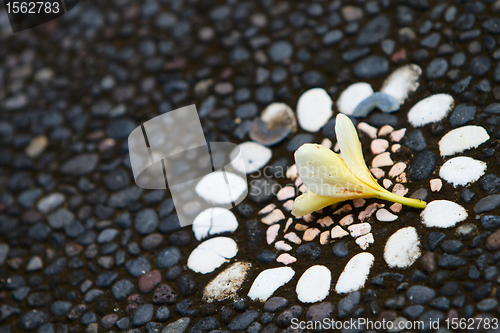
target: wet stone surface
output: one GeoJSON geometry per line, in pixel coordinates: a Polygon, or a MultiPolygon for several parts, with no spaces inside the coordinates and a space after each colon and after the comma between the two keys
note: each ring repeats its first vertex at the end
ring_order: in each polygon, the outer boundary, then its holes
{"type": "MultiPolygon", "coordinates": [[[[420,332],[431,332],[430,321],[448,318],[498,318],[500,243],[500,170],[496,159],[500,134],[500,26],[498,1],[449,2],[429,1],[306,2],[176,1],[149,0],[136,2],[81,2],[68,14],[36,28],[13,34],[5,10],[0,10],[0,270],[0,332],[199,332],[204,331],[291,332],[292,319],[308,320],[364,318],[395,321],[421,320],[428,324],[420,332]],[[181,227],[175,208],[199,213],[199,206],[175,207],[169,190],[145,189],[136,186],[128,150],[128,136],[135,128],[156,116],[195,103],[207,142],[242,143],[255,140],[269,143],[272,158],[265,165],[247,176],[248,196],[233,209],[238,228],[218,234],[208,233],[207,240],[220,236],[234,240],[238,249],[208,249],[198,264],[217,262],[217,268],[208,275],[191,271],[190,255],[199,245],[191,226],[181,227]],[[462,206],[468,216],[451,226],[429,228],[422,224],[421,210],[374,199],[342,202],[299,219],[290,215],[294,199],[307,190],[294,168],[294,152],[305,143],[321,143],[338,152],[335,127],[339,96],[351,85],[365,81],[371,93],[390,93],[389,76],[396,70],[411,63],[422,70],[417,79],[407,76],[397,82],[399,110],[388,114],[376,108],[367,116],[354,119],[369,169],[376,157],[371,148],[373,138],[386,140],[384,164],[372,172],[387,190],[428,201],[447,200],[462,206]],[[272,128],[251,128],[270,103],[286,103],[296,117],[299,97],[312,88],[322,88],[331,103],[332,117],[321,121],[316,132],[288,122],[269,138],[272,128]],[[403,227],[415,227],[420,242],[418,258],[406,269],[390,268],[383,256],[388,238],[403,227]],[[212,303],[203,298],[206,285],[236,261],[253,265],[234,296],[212,303]],[[324,299],[305,304],[298,299],[297,282],[312,265],[325,265],[331,272],[331,285],[324,299]],[[441,181],[440,169],[449,159],[464,156],[486,163],[485,175],[465,186],[441,181]],[[349,260],[364,251],[376,257],[365,282],[357,289],[339,295],[334,287],[349,260]],[[483,127],[488,139],[445,157],[441,155],[439,142],[449,131],[471,125],[483,127]],[[262,302],[247,295],[260,272],[277,268],[292,268],[291,277],[262,302]],[[412,125],[407,112],[425,97],[447,93],[454,99],[450,109],[427,104],[422,126],[412,125]],[[369,213],[371,204],[383,204],[396,221],[377,220],[378,205],[369,213]],[[367,222],[371,231],[353,238],[350,226],[367,222]],[[394,176],[391,168],[401,162],[407,167],[394,176]],[[278,191],[285,185],[293,188],[293,194],[278,191]]],[[[305,107],[306,123],[318,125],[315,111],[305,107]]],[[[475,138],[461,136],[466,143],[475,138]]],[[[265,281],[265,288],[277,281],[265,281]]]]}

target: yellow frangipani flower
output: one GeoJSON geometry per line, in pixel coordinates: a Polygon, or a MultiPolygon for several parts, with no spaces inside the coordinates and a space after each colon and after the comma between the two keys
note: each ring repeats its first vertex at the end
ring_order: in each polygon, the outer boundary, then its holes
{"type": "Polygon", "coordinates": [[[317,144],[303,144],[295,153],[295,160],[299,174],[308,191],[295,199],[292,212],[293,216],[302,216],[313,212],[335,203],[357,198],[378,198],[403,204],[416,208],[425,208],[426,202],[421,200],[408,198],[396,195],[388,191],[378,184],[369,171],[364,160],[360,141],[355,128],[350,119],[345,114],[338,114],[336,118],[336,124],[335,128],[338,142],[341,151],[342,157],[325,147],[317,144]]]}

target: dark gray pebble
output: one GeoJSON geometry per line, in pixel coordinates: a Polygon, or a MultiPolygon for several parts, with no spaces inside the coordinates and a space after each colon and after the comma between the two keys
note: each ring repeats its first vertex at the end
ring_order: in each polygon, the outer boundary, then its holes
{"type": "Polygon", "coordinates": [[[192,295],[195,293],[196,289],[196,283],[192,275],[188,274],[182,276],[178,279],[177,284],[179,290],[183,295],[188,296],[192,295]]]}
{"type": "Polygon", "coordinates": [[[277,182],[272,179],[264,178],[261,178],[250,181],[250,188],[248,194],[248,198],[253,202],[257,204],[262,204],[270,202],[274,198],[278,191],[278,186],[277,182]]]}
{"type": "Polygon", "coordinates": [[[149,234],[155,231],[158,225],[158,217],[156,213],[153,209],[145,209],[140,211],[137,215],[135,219],[135,229],[139,234],[144,236],[149,234]]]}
{"type": "Polygon", "coordinates": [[[155,315],[155,319],[161,322],[167,321],[170,317],[170,310],[165,306],[160,306],[156,311],[155,315]]]}
{"type": "Polygon", "coordinates": [[[56,317],[62,318],[62,317],[66,316],[69,311],[70,311],[72,306],[71,302],[65,301],[57,301],[53,303],[52,303],[50,307],[50,312],[56,317]]]}
{"type": "Polygon", "coordinates": [[[75,157],[67,161],[61,166],[60,171],[63,175],[78,176],[82,176],[90,173],[95,170],[99,159],[97,154],[84,154],[75,157]]]}
{"type": "Polygon", "coordinates": [[[466,264],[467,263],[466,259],[463,258],[455,255],[444,254],[439,260],[438,262],[438,266],[442,268],[454,268],[462,266],[466,264]]]}
{"type": "Polygon", "coordinates": [[[277,255],[275,252],[268,250],[263,250],[257,254],[257,261],[261,262],[259,263],[268,264],[266,263],[274,262],[277,257],[277,255]]]}
{"type": "Polygon", "coordinates": [[[441,312],[437,310],[431,310],[421,315],[418,319],[418,320],[423,322],[423,326],[419,331],[423,333],[425,333],[430,332],[433,328],[434,326],[431,327],[431,323],[433,325],[437,325],[441,326],[445,318],[445,315],[441,312]],[[438,324],[433,324],[433,323],[437,323],[438,324]]]}
{"type": "Polygon", "coordinates": [[[287,299],[280,297],[273,297],[266,301],[264,305],[263,310],[269,312],[276,312],[282,310],[288,306],[289,302],[287,299]]]}
{"type": "Polygon", "coordinates": [[[365,25],[361,30],[359,34],[356,39],[356,45],[361,46],[366,46],[378,44],[380,42],[389,34],[391,27],[391,22],[388,17],[384,15],[381,15],[374,18],[365,25]]]}
{"type": "Polygon", "coordinates": [[[157,257],[156,264],[158,268],[163,269],[171,267],[177,264],[181,258],[181,254],[180,250],[176,247],[168,247],[160,252],[157,257]]]}
{"type": "Polygon", "coordinates": [[[474,289],[472,295],[474,300],[478,301],[490,296],[492,289],[492,283],[488,283],[474,289]]]}
{"type": "Polygon", "coordinates": [[[445,74],[448,68],[448,62],[443,58],[436,58],[430,62],[426,69],[426,75],[429,80],[434,80],[442,78],[445,74]]]}
{"type": "Polygon", "coordinates": [[[432,300],[435,296],[436,294],[434,290],[428,287],[418,285],[412,287],[407,290],[406,295],[412,304],[425,304],[432,300]]]}
{"type": "Polygon", "coordinates": [[[427,150],[420,153],[413,162],[410,168],[410,175],[413,179],[417,180],[421,180],[428,179],[431,175],[435,167],[437,158],[435,153],[429,150],[427,150]]]}
{"type": "Polygon", "coordinates": [[[473,59],[469,65],[468,69],[468,73],[472,75],[480,77],[486,74],[491,68],[491,61],[489,57],[483,56],[478,56],[473,59]]]}
{"type": "Polygon", "coordinates": [[[228,328],[233,331],[238,330],[244,330],[248,328],[259,316],[259,312],[254,310],[249,310],[239,315],[235,318],[229,323],[228,328]]]}
{"type": "Polygon", "coordinates": [[[188,299],[184,299],[176,304],[175,307],[175,311],[182,316],[190,317],[198,313],[198,311],[190,308],[193,302],[192,300],[188,299]]]}
{"type": "Polygon", "coordinates": [[[287,145],[287,150],[292,153],[296,151],[299,147],[306,143],[310,143],[314,142],[314,136],[310,134],[297,134],[291,139],[290,140],[287,145]]]}
{"type": "Polygon", "coordinates": [[[415,320],[416,319],[424,312],[425,308],[423,305],[412,305],[408,307],[406,307],[403,311],[403,315],[409,319],[415,320]]]}
{"type": "Polygon", "coordinates": [[[461,196],[462,200],[466,203],[469,203],[475,195],[476,194],[469,189],[465,189],[461,192],[461,196]]]}
{"type": "Polygon", "coordinates": [[[339,258],[342,258],[348,255],[348,253],[349,253],[346,245],[345,242],[341,241],[340,242],[336,242],[332,248],[333,255],[339,258]]]}
{"type": "Polygon", "coordinates": [[[444,252],[450,254],[456,254],[460,252],[464,249],[465,246],[461,241],[457,240],[446,240],[441,243],[441,247],[444,252]]]}
{"type": "Polygon", "coordinates": [[[298,247],[295,253],[296,257],[306,257],[311,260],[315,260],[319,258],[320,257],[322,253],[322,249],[321,248],[318,244],[314,243],[308,243],[298,247]]]}
{"type": "Polygon", "coordinates": [[[131,281],[123,279],[117,282],[112,286],[111,291],[112,296],[114,300],[119,301],[121,301],[125,299],[132,294],[135,288],[133,283],[131,281]]]}
{"type": "Polygon", "coordinates": [[[276,319],[276,324],[281,327],[287,327],[292,323],[292,319],[295,318],[300,318],[304,311],[302,307],[298,305],[295,305],[284,311],[280,313],[276,319]]]}
{"type": "Polygon", "coordinates": [[[487,194],[494,194],[500,191],[500,177],[494,174],[488,174],[484,176],[483,176],[480,181],[480,186],[483,191],[487,194]]]}
{"type": "Polygon", "coordinates": [[[45,312],[37,310],[33,310],[26,313],[20,318],[19,322],[19,326],[23,329],[27,331],[32,331],[48,321],[49,317],[45,312]]]}
{"type": "Polygon", "coordinates": [[[387,74],[389,70],[389,62],[387,59],[380,56],[372,55],[356,63],[353,68],[353,72],[356,77],[362,79],[368,79],[377,77],[382,76],[387,74]]]}
{"type": "Polygon", "coordinates": [[[354,310],[358,307],[361,297],[361,293],[358,291],[354,291],[347,296],[341,299],[338,304],[337,306],[338,310],[338,318],[341,319],[345,318],[351,314],[352,314],[354,310]]]}
{"type": "Polygon", "coordinates": [[[500,205],[500,195],[496,194],[495,195],[491,195],[484,198],[478,201],[474,207],[474,213],[479,214],[487,212],[493,210],[500,205]]]}
{"type": "Polygon", "coordinates": [[[151,266],[146,256],[140,256],[140,257],[130,260],[125,263],[125,267],[128,273],[133,277],[138,277],[150,271],[151,267],[151,266]]]}
{"type": "Polygon", "coordinates": [[[408,134],[408,135],[405,141],[405,145],[411,149],[416,152],[419,152],[427,148],[427,144],[424,136],[422,131],[420,130],[415,130],[408,134]]]}
{"type": "Polygon", "coordinates": [[[142,326],[153,319],[154,306],[151,304],[146,304],[141,306],[135,311],[135,312],[132,318],[132,325],[137,327],[142,326]]]}
{"type": "Polygon", "coordinates": [[[449,123],[451,127],[457,127],[462,126],[469,122],[474,120],[477,109],[474,105],[464,104],[458,104],[460,105],[456,106],[451,115],[449,119],[449,123]]]}

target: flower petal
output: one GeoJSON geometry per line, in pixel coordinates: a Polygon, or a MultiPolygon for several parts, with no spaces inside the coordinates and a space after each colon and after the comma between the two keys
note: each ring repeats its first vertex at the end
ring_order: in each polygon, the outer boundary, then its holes
{"type": "Polygon", "coordinates": [[[322,196],[335,197],[343,197],[345,201],[348,196],[368,196],[373,193],[372,189],[355,177],[347,167],[343,160],[339,156],[329,149],[323,146],[316,144],[304,144],[295,152],[295,159],[299,174],[306,187],[311,191],[322,196]]]}
{"type": "Polygon", "coordinates": [[[338,202],[344,201],[348,199],[339,197],[335,198],[323,196],[316,194],[310,191],[308,191],[296,198],[295,198],[292,211],[292,215],[298,217],[306,215],[338,202]]]}
{"type": "Polygon", "coordinates": [[[339,113],[336,118],[336,124],[335,129],[338,143],[342,154],[342,158],[350,171],[358,178],[369,186],[378,185],[369,171],[364,160],[361,144],[355,127],[350,119],[346,115],[339,113]]]}

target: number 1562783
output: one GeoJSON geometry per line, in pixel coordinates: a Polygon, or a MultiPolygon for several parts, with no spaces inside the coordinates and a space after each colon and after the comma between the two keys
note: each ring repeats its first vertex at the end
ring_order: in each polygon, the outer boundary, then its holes
{"type": "Polygon", "coordinates": [[[5,3],[7,10],[7,14],[38,14],[36,13],[43,14],[56,14],[61,11],[60,4],[56,2],[34,1],[32,2],[25,1],[21,2],[7,2],[5,3]]]}

